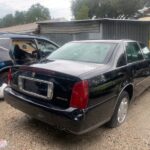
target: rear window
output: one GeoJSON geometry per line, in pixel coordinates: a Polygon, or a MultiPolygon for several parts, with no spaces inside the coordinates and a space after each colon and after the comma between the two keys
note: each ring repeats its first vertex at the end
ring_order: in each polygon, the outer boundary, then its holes
{"type": "Polygon", "coordinates": [[[79,42],[71,42],[73,43],[69,43],[63,46],[54,52],[50,55],[49,55],[48,59],[52,60],[59,59],[75,61],[84,62],[99,63],[101,64],[106,62],[106,58],[112,54],[113,49],[114,49],[116,44],[112,43],[103,43],[97,42],[93,43],[79,42]]]}
{"type": "Polygon", "coordinates": [[[2,38],[1,40],[0,38],[0,48],[4,50],[9,51],[11,46],[11,40],[6,38],[2,38]]]}
{"type": "Polygon", "coordinates": [[[11,40],[6,38],[7,39],[3,38],[1,39],[0,40],[0,61],[6,61],[11,59],[9,53],[9,51],[11,47],[11,40]]]}

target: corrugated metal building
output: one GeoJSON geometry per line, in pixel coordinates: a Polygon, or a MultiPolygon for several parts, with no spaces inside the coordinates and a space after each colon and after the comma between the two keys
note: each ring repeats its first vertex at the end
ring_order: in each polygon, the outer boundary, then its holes
{"type": "Polygon", "coordinates": [[[97,20],[85,20],[79,21],[59,22],[49,22],[45,21],[41,22],[38,22],[39,26],[39,33],[42,35],[46,36],[57,43],[61,45],[69,41],[78,40],[86,40],[91,39],[89,40],[106,39],[128,39],[137,40],[145,43],[150,46],[150,21],[127,20],[122,20],[104,19],[101,19],[97,20]]]}

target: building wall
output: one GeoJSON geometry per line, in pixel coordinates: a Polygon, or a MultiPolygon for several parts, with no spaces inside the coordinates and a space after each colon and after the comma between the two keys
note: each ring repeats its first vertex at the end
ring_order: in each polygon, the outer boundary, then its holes
{"type": "Polygon", "coordinates": [[[78,33],[74,34],[76,33],[71,34],[67,34],[63,33],[64,34],[58,33],[60,34],[56,33],[58,34],[54,33],[50,33],[44,34],[41,33],[41,35],[46,37],[60,45],[62,45],[66,43],[71,41],[82,40],[93,40],[98,39],[96,40],[101,39],[102,39],[101,35],[98,31],[98,33],[78,33]]]}
{"type": "Polygon", "coordinates": [[[107,22],[103,22],[103,39],[128,39],[140,41],[146,43],[148,46],[148,44],[150,40],[150,23],[146,22],[138,22],[132,21],[134,22],[117,21],[105,21],[107,22]]]}
{"type": "Polygon", "coordinates": [[[75,21],[71,22],[67,22],[61,23],[63,22],[57,23],[45,23],[39,24],[40,34],[49,38],[53,41],[61,45],[70,41],[81,40],[87,40],[92,39],[90,40],[98,39],[102,39],[102,31],[100,27],[99,21],[97,20],[93,20],[95,21],[83,21],[77,22],[75,21]]]}
{"type": "Polygon", "coordinates": [[[41,23],[39,24],[40,30],[40,34],[46,36],[60,45],[62,45],[70,41],[77,40],[89,40],[108,39],[128,39],[140,41],[145,43],[150,46],[150,21],[148,22],[139,21],[119,20],[112,20],[105,19],[101,20],[96,20],[78,21],[59,23],[60,22],[52,23],[41,23]]]}

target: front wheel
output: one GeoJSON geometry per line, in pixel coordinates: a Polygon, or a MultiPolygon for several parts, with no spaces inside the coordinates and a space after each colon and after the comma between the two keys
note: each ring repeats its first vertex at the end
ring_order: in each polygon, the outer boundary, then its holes
{"type": "Polygon", "coordinates": [[[125,119],[126,119],[129,105],[129,94],[125,91],[123,91],[119,97],[118,104],[117,102],[116,108],[113,115],[111,119],[107,124],[107,126],[113,128],[119,126],[123,123],[124,123],[125,119]]]}

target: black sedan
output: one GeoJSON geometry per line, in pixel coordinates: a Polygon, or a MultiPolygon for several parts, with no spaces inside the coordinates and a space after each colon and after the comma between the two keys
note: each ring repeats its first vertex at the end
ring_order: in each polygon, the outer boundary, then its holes
{"type": "Polygon", "coordinates": [[[82,134],[94,129],[104,124],[110,127],[116,127],[120,125],[125,121],[127,114],[129,105],[135,97],[139,95],[150,86],[150,51],[145,45],[135,41],[125,40],[114,40],[110,41],[104,40],[106,41],[81,41],[71,42],[58,49],[41,62],[30,66],[24,66],[12,68],[9,73],[8,78],[10,86],[5,89],[5,100],[14,107],[34,117],[60,129],[68,131],[75,134],[82,134]]]}

